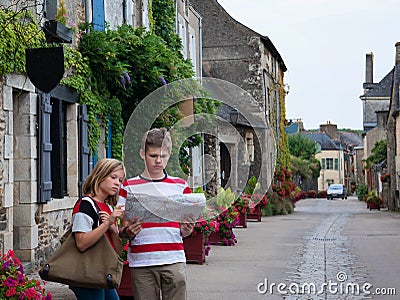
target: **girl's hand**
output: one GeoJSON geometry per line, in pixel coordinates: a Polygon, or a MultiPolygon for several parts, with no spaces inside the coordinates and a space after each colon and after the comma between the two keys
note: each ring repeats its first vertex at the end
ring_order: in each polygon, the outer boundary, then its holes
{"type": "Polygon", "coordinates": [[[122,219],[124,215],[125,211],[119,206],[112,211],[111,215],[105,211],[99,211],[99,215],[101,223],[108,223],[109,227],[114,224],[117,218],[120,219],[122,219]]]}

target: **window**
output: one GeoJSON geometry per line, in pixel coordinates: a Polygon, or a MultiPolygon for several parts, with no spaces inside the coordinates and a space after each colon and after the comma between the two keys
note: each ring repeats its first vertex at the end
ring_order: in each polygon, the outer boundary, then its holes
{"type": "Polygon", "coordinates": [[[51,158],[51,171],[52,189],[51,196],[54,198],[62,198],[67,195],[67,143],[66,139],[67,135],[66,116],[66,102],[55,98],[51,98],[52,112],[50,118],[50,141],[52,145],[51,158]]]}
{"type": "Polygon", "coordinates": [[[326,160],[327,159],[323,158],[321,160],[321,169],[326,169],[326,160]]]}
{"type": "Polygon", "coordinates": [[[336,157],[334,160],[334,169],[337,170],[338,170],[338,160],[336,157]]]}
{"type": "Polygon", "coordinates": [[[326,161],[326,169],[331,170],[333,170],[334,169],[333,160],[332,158],[327,158],[326,161]]]}

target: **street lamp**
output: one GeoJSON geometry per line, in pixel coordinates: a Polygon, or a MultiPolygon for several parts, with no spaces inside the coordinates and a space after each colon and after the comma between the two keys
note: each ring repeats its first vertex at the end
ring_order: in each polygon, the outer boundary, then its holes
{"type": "Polygon", "coordinates": [[[233,125],[236,125],[239,117],[239,112],[236,107],[233,107],[229,113],[230,121],[233,125]]]}

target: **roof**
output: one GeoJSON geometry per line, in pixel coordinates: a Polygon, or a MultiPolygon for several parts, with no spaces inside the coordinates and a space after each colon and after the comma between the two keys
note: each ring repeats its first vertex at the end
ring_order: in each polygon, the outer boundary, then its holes
{"type": "Polygon", "coordinates": [[[325,133],[321,132],[315,132],[317,133],[311,132],[303,132],[300,134],[304,137],[308,138],[313,141],[321,145],[321,150],[338,150],[340,149],[338,145],[325,133]]]}
{"type": "Polygon", "coordinates": [[[370,97],[390,97],[391,95],[392,84],[393,74],[394,73],[393,69],[378,83],[364,83],[363,87],[368,90],[359,98],[370,97]]]}
{"type": "Polygon", "coordinates": [[[346,146],[354,148],[354,147],[363,146],[363,138],[358,134],[351,132],[339,132],[341,143],[345,145],[346,146]]]}
{"type": "Polygon", "coordinates": [[[268,36],[264,36],[262,35],[250,28],[233,18],[226,10],[217,0],[212,1],[221,8],[224,12],[227,15],[236,23],[244,28],[245,28],[260,37],[261,41],[265,44],[267,48],[271,53],[277,60],[279,63],[281,67],[283,72],[287,72],[287,68],[280,54],[268,36]]]}
{"type": "Polygon", "coordinates": [[[285,132],[288,134],[294,134],[299,132],[299,124],[295,122],[291,124],[286,127],[285,128],[285,132]]]}

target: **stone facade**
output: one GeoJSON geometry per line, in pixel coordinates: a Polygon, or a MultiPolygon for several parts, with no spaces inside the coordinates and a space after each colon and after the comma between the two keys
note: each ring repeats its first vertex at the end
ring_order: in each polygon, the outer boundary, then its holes
{"type": "Polygon", "coordinates": [[[366,55],[366,72],[365,81],[363,85],[364,90],[364,94],[359,97],[363,102],[363,125],[365,132],[377,126],[377,120],[376,111],[388,111],[390,103],[391,86],[393,75],[393,71],[391,71],[378,83],[373,83],[373,55],[374,54],[370,53],[366,55]]]}
{"type": "MultiPolygon", "coordinates": [[[[275,144],[275,139],[279,139],[280,132],[279,127],[279,109],[280,87],[279,77],[283,77],[286,67],[279,53],[268,37],[260,35],[232,18],[216,0],[194,0],[193,4],[202,14],[202,42],[203,76],[220,79],[234,84],[248,93],[257,103],[263,118],[266,124],[273,120],[269,128],[264,128],[258,136],[263,137],[261,141],[254,141],[254,159],[250,167],[249,178],[254,174],[259,174],[259,180],[267,190],[272,178],[276,156],[279,151],[279,146],[275,144]],[[276,137],[270,135],[271,128],[273,128],[276,137]],[[256,142],[261,145],[257,151],[256,142]],[[261,162],[265,167],[261,168],[261,162]],[[259,149],[263,149],[261,154],[259,149]]],[[[247,140],[246,134],[250,137],[252,126],[245,122],[238,122],[235,126],[237,131],[241,133],[243,140],[247,140]]],[[[225,112],[219,112],[220,116],[229,122],[229,115],[225,112]]],[[[236,169],[231,171],[235,173],[236,169]]]]}
{"type": "Polygon", "coordinates": [[[393,71],[393,80],[391,88],[391,95],[389,116],[387,124],[387,163],[388,171],[390,175],[388,207],[392,210],[397,210],[400,206],[400,199],[399,195],[400,185],[400,157],[398,148],[400,145],[400,114],[399,116],[400,107],[400,42],[397,42],[395,46],[395,65],[393,71]]]}

